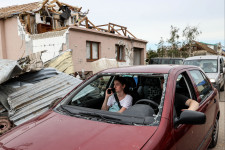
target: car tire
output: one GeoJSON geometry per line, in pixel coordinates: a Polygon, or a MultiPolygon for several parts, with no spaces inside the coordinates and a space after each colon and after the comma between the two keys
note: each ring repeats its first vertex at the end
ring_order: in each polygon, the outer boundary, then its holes
{"type": "Polygon", "coordinates": [[[218,140],[219,126],[219,119],[217,118],[214,124],[213,129],[212,136],[212,140],[209,146],[209,148],[212,148],[216,146],[218,140]]]}

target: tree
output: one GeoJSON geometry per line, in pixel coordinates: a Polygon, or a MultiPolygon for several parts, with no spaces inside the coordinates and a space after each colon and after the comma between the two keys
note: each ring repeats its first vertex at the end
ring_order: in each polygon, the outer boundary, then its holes
{"type": "Polygon", "coordinates": [[[179,41],[179,37],[180,37],[178,33],[179,29],[179,28],[171,26],[170,37],[171,38],[167,40],[167,41],[169,45],[167,49],[168,49],[168,56],[171,57],[180,57],[179,50],[179,46],[180,42],[179,41]]]}
{"type": "Polygon", "coordinates": [[[152,50],[148,50],[147,55],[146,63],[147,62],[149,62],[151,58],[158,57],[158,53],[156,51],[152,50]]]}
{"type": "Polygon", "coordinates": [[[166,56],[166,46],[164,45],[164,41],[162,37],[161,36],[160,42],[156,45],[158,45],[157,51],[158,55],[158,57],[162,57],[166,56]]]}
{"type": "Polygon", "coordinates": [[[183,36],[185,39],[185,41],[183,43],[184,51],[188,52],[189,53],[189,57],[193,51],[192,49],[193,41],[196,40],[197,36],[198,36],[202,33],[198,28],[197,26],[187,26],[183,31],[183,36]]]}

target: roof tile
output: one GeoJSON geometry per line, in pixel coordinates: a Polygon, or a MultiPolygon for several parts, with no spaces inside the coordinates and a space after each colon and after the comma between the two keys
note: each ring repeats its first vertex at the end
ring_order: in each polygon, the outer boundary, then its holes
{"type": "Polygon", "coordinates": [[[7,18],[13,16],[15,14],[20,14],[20,13],[34,10],[40,7],[40,3],[39,2],[35,2],[33,3],[25,4],[21,5],[17,5],[1,8],[0,9],[0,19],[5,18],[7,18]]]}

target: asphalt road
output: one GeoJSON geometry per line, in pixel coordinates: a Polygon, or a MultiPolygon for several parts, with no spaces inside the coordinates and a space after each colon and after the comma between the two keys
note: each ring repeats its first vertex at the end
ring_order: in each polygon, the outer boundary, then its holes
{"type": "Polygon", "coordinates": [[[218,142],[216,147],[210,150],[225,150],[225,92],[221,92],[220,99],[221,100],[219,104],[220,106],[220,113],[219,128],[219,135],[218,142]]]}

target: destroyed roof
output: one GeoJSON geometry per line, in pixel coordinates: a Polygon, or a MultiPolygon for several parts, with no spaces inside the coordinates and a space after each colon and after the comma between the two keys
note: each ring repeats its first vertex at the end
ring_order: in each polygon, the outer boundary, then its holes
{"type": "MultiPolygon", "coordinates": [[[[195,41],[193,41],[192,46],[196,46],[197,47],[197,51],[202,50],[204,50],[208,52],[213,54],[217,54],[217,52],[209,47],[205,44],[201,42],[195,41]]],[[[180,49],[181,51],[184,50],[186,50],[184,49],[188,46],[186,45],[180,49]]]]}
{"type": "Polygon", "coordinates": [[[21,5],[17,5],[1,8],[0,9],[0,19],[5,18],[11,17],[18,14],[25,12],[32,11],[37,9],[41,6],[42,6],[40,2],[33,2],[35,3],[30,3],[21,5]]]}
{"type": "Polygon", "coordinates": [[[214,54],[217,54],[217,52],[209,47],[207,45],[200,42],[194,41],[197,46],[201,48],[203,49],[201,50],[206,50],[207,51],[214,54]]]}
{"type": "Polygon", "coordinates": [[[19,15],[19,19],[21,23],[23,26],[25,33],[29,34],[38,34],[46,32],[54,31],[58,31],[66,29],[70,26],[73,27],[75,26],[82,27],[89,29],[91,29],[102,32],[107,32],[111,34],[111,35],[116,34],[121,36],[137,38],[127,29],[127,27],[119,25],[112,23],[110,23],[102,25],[95,25],[88,19],[87,15],[89,11],[88,9],[86,12],[81,12],[82,7],[71,6],[71,5],[60,2],[57,0],[43,0],[43,1],[32,3],[20,5],[6,7],[4,8],[0,8],[0,19],[6,19],[15,15],[19,15]],[[31,13],[33,18],[34,14],[34,12],[38,19],[34,19],[36,20],[34,24],[30,22],[30,15],[31,13]],[[49,17],[50,17],[52,21],[49,21],[49,17]],[[34,25],[36,25],[35,29],[34,30],[34,25]],[[24,16],[28,15],[28,17],[24,16]],[[43,18],[40,17],[42,16],[43,18]],[[68,20],[71,19],[70,21],[68,20]]]}

